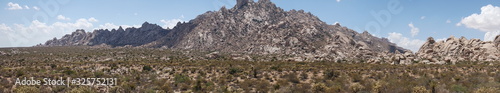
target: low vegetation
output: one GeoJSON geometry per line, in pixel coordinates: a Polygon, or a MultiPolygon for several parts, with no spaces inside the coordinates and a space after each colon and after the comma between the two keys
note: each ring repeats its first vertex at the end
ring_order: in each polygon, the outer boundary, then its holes
{"type": "MultiPolygon", "coordinates": [[[[326,62],[260,61],[231,60],[227,56],[221,55],[221,57],[204,59],[198,57],[203,57],[208,53],[201,53],[160,49],[114,48],[115,49],[83,47],[36,47],[34,48],[8,48],[0,49],[4,54],[0,55],[0,92],[27,92],[31,93],[42,92],[69,92],[73,93],[90,92],[147,92],[158,93],[185,92],[279,92],[332,93],[450,93],[498,93],[500,85],[499,62],[459,62],[454,65],[434,65],[422,64],[402,65],[357,63],[353,64],[346,62],[340,63],[326,62]],[[14,85],[16,78],[33,77],[37,79],[46,78],[68,77],[77,78],[117,78],[118,82],[116,86],[48,86],[24,86],[14,85]]],[[[258,56],[251,56],[258,59],[258,56]]]]}

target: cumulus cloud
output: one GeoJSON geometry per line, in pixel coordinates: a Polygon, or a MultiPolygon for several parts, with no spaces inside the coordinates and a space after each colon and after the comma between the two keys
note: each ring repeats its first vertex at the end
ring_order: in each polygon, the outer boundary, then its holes
{"type": "Polygon", "coordinates": [[[24,8],[19,5],[20,4],[10,2],[6,5],[10,8],[6,8],[9,10],[20,10],[24,8]]]}
{"type": "Polygon", "coordinates": [[[79,19],[74,22],[56,22],[52,24],[48,24],[37,20],[33,20],[29,25],[19,24],[14,24],[10,26],[3,24],[0,25],[0,38],[0,47],[18,47],[33,46],[33,45],[45,42],[45,41],[53,38],[56,37],[60,38],[62,36],[70,33],[77,29],[84,29],[88,31],[93,29],[94,24],[98,20],[94,18],[87,18],[89,19],[82,18],[80,19],[79,19]]]}
{"type": "Polygon", "coordinates": [[[4,24],[0,24],[0,31],[11,31],[11,28],[4,24]]]}
{"type": "Polygon", "coordinates": [[[98,22],[98,20],[92,17],[88,19],[90,22],[98,22]]]}
{"type": "Polygon", "coordinates": [[[401,47],[408,49],[409,49],[414,52],[418,51],[418,50],[425,42],[425,41],[417,39],[410,40],[412,39],[405,37],[400,33],[392,32],[391,34],[390,32],[388,38],[390,42],[394,43],[401,47]]]}
{"type": "Polygon", "coordinates": [[[500,35],[500,31],[489,31],[491,32],[486,32],[486,34],[484,36],[484,40],[487,41],[493,41],[497,35],[500,35]]]}
{"type": "Polygon", "coordinates": [[[411,24],[410,22],[410,24],[407,25],[411,28],[411,36],[413,37],[417,35],[418,35],[419,31],[419,28],[415,27],[412,22],[411,24]]]}
{"type": "Polygon", "coordinates": [[[500,7],[489,5],[485,6],[484,5],[481,9],[481,14],[479,14],[475,13],[469,16],[462,19],[457,25],[459,26],[464,25],[469,28],[478,29],[482,31],[488,32],[489,31],[496,31],[500,30],[500,7]]]}
{"type": "Polygon", "coordinates": [[[59,20],[70,20],[70,18],[68,18],[62,15],[58,15],[57,18],[59,20]]]}
{"type": "Polygon", "coordinates": [[[171,28],[175,27],[178,22],[185,22],[183,20],[179,19],[173,19],[169,20],[161,20],[159,21],[165,24],[164,26],[163,24],[163,28],[167,29],[165,28],[171,28]]]}
{"type": "Polygon", "coordinates": [[[481,13],[479,14],[475,13],[467,17],[463,18],[462,19],[459,23],[455,24],[458,26],[462,26],[462,25],[468,28],[470,28],[477,29],[481,31],[486,32],[484,39],[485,40],[491,40],[490,38],[500,34],[500,33],[497,32],[500,31],[500,7],[496,6],[494,6],[490,4],[490,5],[483,6],[481,9],[481,13]]]}
{"type": "Polygon", "coordinates": [[[336,2],[340,2],[342,0],[336,0],[336,2]]]}

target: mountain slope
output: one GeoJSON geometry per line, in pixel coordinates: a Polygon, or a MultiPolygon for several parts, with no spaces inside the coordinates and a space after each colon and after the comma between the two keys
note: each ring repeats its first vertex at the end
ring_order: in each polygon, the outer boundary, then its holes
{"type": "Polygon", "coordinates": [[[47,41],[43,46],[58,46],[87,45],[91,46],[104,44],[112,46],[124,46],[128,45],[140,47],[166,48],[205,51],[216,51],[232,53],[290,55],[296,57],[289,57],[290,60],[295,60],[299,61],[306,60],[328,60],[351,59],[367,59],[379,55],[383,55],[397,51],[402,52],[407,50],[390,43],[387,39],[375,37],[367,32],[360,33],[337,24],[333,25],[329,25],[310,13],[307,13],[302,10],[295,10],[285,11],[268,0],[259,0],[257,3],[252,0],[238,0],[236,5],[230,9],[223,7],[218,11],[210,11],[200,15],[186,23],[178,23],[173,29],[163,29],[154,24],[144,23],[141,28],[128,28],[124,31],[119,29],[110,31],[106,30],[97,30],[92,33],[81,33],[81,31],[62,37],[64,38],[47,41]]]}

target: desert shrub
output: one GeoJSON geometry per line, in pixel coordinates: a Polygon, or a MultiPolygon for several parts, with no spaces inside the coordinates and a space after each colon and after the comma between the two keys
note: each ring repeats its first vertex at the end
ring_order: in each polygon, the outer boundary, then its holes
{"type": "Polygon", "coordinates": [[[352,83],[351,85],[350,83],[349,89],[350,89],[352,93],[356,93],[360,91],[365,89],[365,86],[362,85],[358,83],[352,83]]]}
{"type": "Polygon", "coordinates": [[[234,75],[238,73],[242,72],[242,70],[238,68],[230,68],[228,72],[230,73],[228,74],[234,75]]]}
{"type": "Polygon", "coordinates": [[[465,87],[461,85],[452,85],[451,87],[451,91],[454,92],[459,93],[463,93],[467,92],[467,87],[465,87]]]}
{"type": "Polygon", "coordinates": [[[377,81],[373,84],[372,91],[371,89],[372,93],[380,93],[381,92],[381,88],[382,88],[388,83],[386,83],[383,81],[377,81]]]}
{"type": "Polygon", "coordinates": [[[115,63],[114,63],[110,65],[110,67],[113,71],[114,70],[118,68],[118,65],[115,63]]]}
{"type": "Polygon", "coordinates": [[[122,83],[121,88],[125,91],[131,91],[136,89],[137,85],[135,83],[127,82],[126,83],[122,83]]]}
{"type": "Polygon", "coordinates": [[[33,86],[21,86],[19,87],[15,89],[14,88],[14,92],[19,93],[40,93],[39,89],[33,86]]]}
{"type": "Polygon", "coordinates": [[[297,76],[296,73],[290,73],[283,76],[287,81],[297,84],[298,83],[300,83],[300,81],[297,76]]]}
{"type": "Polygon", "coordinates": [[[61,72],[67,75],[71,75],[77,73],[75,71],[71,70],[63,70],[65,71],[61,72]]]}
{"type": "Polygon", "coordinates": [[[254,85],[256,82],[257,81],[250,79],[248,79],[242,82],[239,83],[241,84],[239,84],[242,89],[246,92],[247,92],[247,93],[251,91],[254,86],[254,85]]]}
{"type": "Polygon", "coordinates": [[[74,88],[67,93],[97,93],[97,91],[95,89],[88,87],[83,86],[83,87],[74,88]]]}
{"type": "Polygon", "coordinates": [[[142,70],[145,71],[152,71],[153,68],[150,66],[143,66],[142,70]]]}
{"type": "Polygon", "coordinates": [[[309,79],[308,78],[308,74],[306,72],[302,72],[300,75],[300,79],[303,80],[309,79]]]}
{"type": "Polygon", "coordinates": [[[193,91],[196,92],[202,91],[202,81],[201,80],[197,80],[195,84],[192,88],[193,91]]]}
{"type": "Polygon", "coordinates": [[[498,88],[490,87],[483,87],[479,88],[472,93],[500,93],[500,90],[498,88]]]}
{"type": "Polygon", "coordinates": [[[20,77],[24,75],[25,75],[25,74],[24,70],[18,70],[16,73],[16,77],[20,77]]]}
{"type": "Polygon", "coordinates": [[[53,64],[52,64],[49,66],[53,69],[57,67],[57,65],[53,64]]]}
{"type": "Polygon", "coordinates": [[[412,93],[431,93],[431,91],[426,89],[425,87],[421,86],[415,86],[417,87],[413,87],[413,89],[412,93]]]}
{"type": "Polygon", "coordinates": [[[180,74],[176,74],[174,77],[174,81],[176,84],[179,83],[190,83],[190,79],[191,80],[188,76],[180,74]]]}
{"type": "Polygon", "coordinates": [[[330,80],[334,80],[336,78],[340,76],[340,72],[332,70],[326,70],[324,73],[324,79],[330,80]]]}
{"type": "Polygon", "coordinates": [[[271,66],[270,69],[273,70],[280,72],[283,70],[279,67],[281,66],[271,66]]]}
{"type": "Polygon", "coordinates": [[[95,72],[94,73],[94,77],[99,78],[104,76],[105,74],[101,71],[97,71],[95,72]]]}
{"type": "MultiPolygon", "coordinates": [[[[337,85],[333,85],[326,90],[326,93],[341,93],[345,92],[342,87],[341,85],[335,84],[337,85]]],[[[374,93],[376,92],[371,92],[374,93]]]]}
{"type": "Polygon", "coordinates": [[[317,83],[319,84],[315,84],[312,88],[312,91],[316,93],[326,92],[325,91],[329,88],[323,83],[317,83]]]}
{"type": "Polygon", "coordinates": [[[256,92],[265,93],[269,91],[269,89],[270,83],[266,80],[259,80],[255,86],[256,90],[256,92]]]}
{"type": "Polygon", "coordinates": [[[308,83],[302,83],[298,84],[294,85],[296,86],[291,86],[291,91],[292,89],[293,93],[312,93],[311,89],[312,89],[310,84],[308,83]]]}
{"type": "Polygon", "coordinates": [[[180,83],[179,85],[179,89],[182,91],[185,91],[189,89],[191,87],[189,85],[184,83],[180,83]]]}

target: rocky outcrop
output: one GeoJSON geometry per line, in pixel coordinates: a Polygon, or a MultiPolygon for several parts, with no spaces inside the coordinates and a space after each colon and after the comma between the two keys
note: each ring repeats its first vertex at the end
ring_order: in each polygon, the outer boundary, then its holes
{"type": "MultiPolygon", "coordinates": [[[[46,41],[45,46],[87,45],[92,46],[105,44],[115,47],[120,46],[164,48],[190,50],[228,52],[231,53],[269,55],[276,55],[278,59],[283,60],[303,61],[330,60],[340,61],[345,60],[354,60],[360,62],[375,58],[379,58],[383,55],[389,55],[396,52],[403,52],[407,50],[397,46],[386,39],[375,37],[367,32],[359,33],[349,28],[343,27],[339,24],[333,25],[329,25],[322,21],[317,17],[303,10],[295,10],[285,11],[268,0],[260,0],[256,2],[252,0],[237,0],[237,4],[233,8],[229,9],[223,7],[218,11],[210,11],[200,15],[186,23],[179,23],[173,28],[168,30],[152,24],[144,23],[141,28],[131,28],[114,30],[97,30],[91,33],[73,33],[62,38],[46,41]]],[[[372,62],[382,62],[385,60],[380,60],[372,62]]]]}
{"type": "Polygon", "coordinates": [[[420,57],[424,63],[428,62],[449,63],[453,64],[460,61],[496,61],[500,60],[499,55],[500,57],[500,46],[497,46],[500,44],[499,39],[500,35],[493,41],[482,41],[478,39],[471,39],[469,40],[464,37],[459,38],[451,37],[444,41],[440,41],[436,42],[433,38],[429,38],[426,43],[422,46],[418,52],[416,53],[418,57],[420,57]]]}
{"type": "Polygon", "coordinates": [[[110,30],[106,29],[95,30],[91,33],[83,30],[77,30],[71,34],[66,35],[59,39],[55,38],[46,42],[43,46],[91,46],[100,45],[105,44],[103,45],[120,46],[124,46],[128,45],[133,46],[140,46],[155,41],[160,38],[166,35],[170,31],[165,29],[164,29],[159,26],[155,24],[151,24],[145,21],[140,28],[128,28],[124,30],[121,26],[117,30],[115,29],[110,30]]]}

